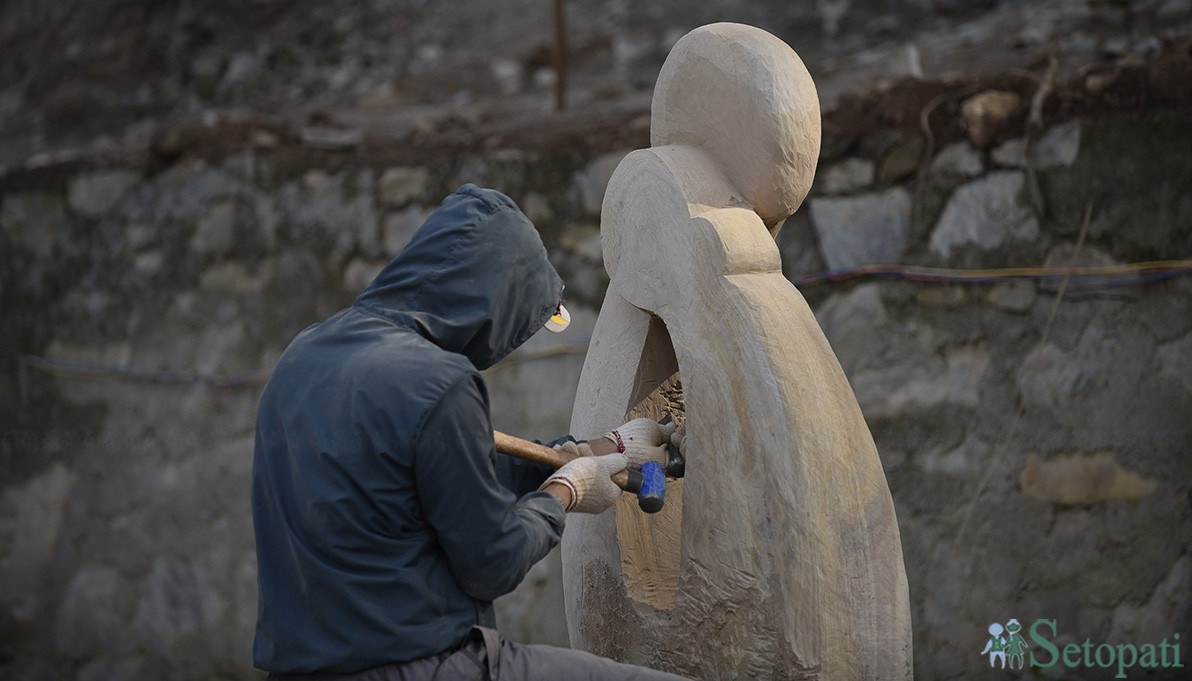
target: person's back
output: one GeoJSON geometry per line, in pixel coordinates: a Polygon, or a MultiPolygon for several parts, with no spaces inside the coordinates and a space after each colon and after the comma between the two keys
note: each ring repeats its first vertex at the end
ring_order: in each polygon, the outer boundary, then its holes
{"type": "Polygon", "coordinates": [[[562,285],[535,230],[512,201],[500,193],[467,185],[448,197],[352,306],[299,334],[281,356],[258,407],[252,502],[258,561],[259,609],[253,652],[254,665],[281,679],[370,679],[492,678],[536,680],[574,678],[675,681],[678,677],[566,649],[504,642],[495,630],[492,600],[513,590],[528,570],[559,542],[567,511],[599,514],[613,505],[622,492],[609,478],[630,464],[664,460],[667,431],[645,418],[619,427],[597,445],[572,443],[582,454],[558,470],[496,454],[486,387],[480,374],[562,313],[562,285]]]}
{"type": "Polygon", "coordinates": [[[525,571],[557,542],[564,519],[558,504],[545,494],[514,498],[535,488],[505,489],[492,479],[491,436],[485,387],[478,373],[528,338],[558,308],[562,287],[533,228],[507,197],[467,185],[450,197],[352,306],[300,334],[281,357],[259,403],[253,497],[261,592],[254,660],[258,667],[277,673],[320,671],[348,672],[437,653],[460,641],[474,624],[493,626],[491,600],[515,587],[525,571]]]}

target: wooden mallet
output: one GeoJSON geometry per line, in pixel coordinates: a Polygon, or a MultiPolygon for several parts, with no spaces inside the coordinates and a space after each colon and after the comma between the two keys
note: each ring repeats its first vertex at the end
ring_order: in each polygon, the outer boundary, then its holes
{"type": "MultiPolygon", "coordinates": [[[[557,469],[568,463],[571,459],[550,447],[512,436],[498,431],[494,431],[494,438],[497,451],[533,462],[548,465],[557,469]]],[[[637,494],[642,490],[642,477],[641,472],[634,469],[625,469],[611,476],[612,481],[625,491],[637,494]]]]}

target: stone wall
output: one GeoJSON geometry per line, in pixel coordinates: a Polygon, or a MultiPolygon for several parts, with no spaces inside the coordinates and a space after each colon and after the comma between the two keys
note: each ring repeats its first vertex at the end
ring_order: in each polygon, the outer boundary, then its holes
{"type": "MultiPolygon", "coordinates": [[[[496,428],[539,439],[564,433],[586,343],[607,281],[600,260],[598,217],[604,184],[626,148],[453,150],[375,157],[364,153],[298,152],[261,132],[226,153],[27,164],[0,177],[0,346],[0,676],[12,679],[254,679],[248,656],[255,610],[255,570],[248,506],[254,408],[264,377],[293,334],[349,303],[443,196],[467,180],[509,193],[535,221],[562,276],[576,321],[566,335],[538,337],[489,372],[496,428]]],[[[1052,617],[1065,639],[1146,643],[1192,630],[1192,461],[1192,279],[1180,278],[1108,288],[1038,279],[1000,279],[983,284],[842,276],[802,287],[850,378],[882,454],[899,515],[912,599],[917,677],[931,679],[978,674],[988,623],[1052,617]]],[[[778,236],[789,277],[882,262],[969,268],[1114,264],[1187,257],[1192,243],[1192,169],[1180,149],[1192,148],[1187,109],[1070,117],[1028,139],[1004,130],[981,147],[962,137],[931,139],[900,127],[828,136],[813,196],[778,236]]],[[[556,554],[499,604],[502,629],[516,639],[566,644],[556,554]]]]}
{"type": "MultiPolygon", "coordinates": [[[[994,281],[983,285],[874,280],[804,289],[847,373],[880,449],[897,508],[912,595],[917,677],[931,679],[978,673],[988,624],[1056,618],[1063,642],[1153,643],[1192,631],[1192,469],[1188,415],[1192,414],[1192,281],[1185,279],[1146,284],[1134,274],[1114,288],[1094,288],[1061,281],[994,281]]],[[[1177,189],[1192,180],[1192,167],[1164,150],[1192,141],[1178,115],[1074,119],[1049,128],[1036,140],[1031,170],[1024,167],[1023,138],[1012,138],[981,152],[967,140],[944,145],[921,173],[897,183],[883,177],[909,142],[891,139],[869,156],[847,156],[820,166],[819,190],[805,210],[806,237],[787,259],[800,273],[816,267],[843,268],[874,262],[906,262],[944,267],[1099,266],[1186,256],[1192,243],[1192,201],[1177,189]],[[1033,208],[1028,183],[1036,170],[1045,212],[1041,218],[1033,208]]]]}

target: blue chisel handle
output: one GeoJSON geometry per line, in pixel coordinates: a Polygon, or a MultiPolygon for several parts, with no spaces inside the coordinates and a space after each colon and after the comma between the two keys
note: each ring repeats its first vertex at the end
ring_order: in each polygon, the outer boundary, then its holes
{"type": "Polygon", "coordinates": [[[666,477],[662,463],[648,462],[641,466],[642,478],[642,486],[638,498],[639,507],[646,513],[655,513],[661,510],[664,504],[666,477]]]}

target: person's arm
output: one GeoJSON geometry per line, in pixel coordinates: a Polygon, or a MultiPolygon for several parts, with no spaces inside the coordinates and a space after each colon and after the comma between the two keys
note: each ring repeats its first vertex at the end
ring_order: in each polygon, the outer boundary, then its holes
{"type": "MultiPolygon", "coordinates": [[[[542,489],[545,493],[549,494],[563,504],[563,508],[571,508],[574,501],[570,488],[563,483],[553,482],[542,489]]],[[[607,438],[597,438],[593,440],[589,440],[583,443],[588,446],[591,456],[598,457],[616,452],[616,442],[607,438]]]]}
{"type": "MultiPolygon", "coordinates": [[[[498,479],[505,488],[510,490],[519,497],[538,489],[549,476],[554,473],[554,469],[549,465],[531,462],[517,457],[498,452],[496,462],[498,479]]],[[[600,437],[584,443],[592,456],[617,452],[616,443],[605,437],[600,437]]],[[[572,436],[567,435],[544,445],[555,448],[566,442],[577,442],[572,436]]],[[[561,499],[566,507],[568,499],[561,499]]]]}
{"type": "MultiPolygon", "coordinates": [[[[554,471],[553,467],[547,464],[532,462],[522,458],[498,452],[496,458],[496,466],[498,478],[502,485],[519,497],[539,489],[542,484],[554,471]]],[[[549,447],[556,448],[563,443],[576,441],[569,434],[543,445],[549,447]]],[[[533,441],[542,445],[538,440],[533,441]]]]}
{"type": "Polygon", "coordinates": [[[534,491],[519,498],[500,484],[494,463],[496,457],[486,391],[478,375],[464,375],[440,399],[427,416],[415,440],[414,473],[422,512],[448,559],[451,570],[463,590],[477,600],[490,601],[513,590],[533,564],[546,555],[560,540],[565,520],[565,508],[554,494],[534,491]]]}
{"type": "Polygon", "coordinates": [[[561,483],[556,482],[552,482],[541,490],[555,497],[562,505],[565,509],[571,507],[574,500],[573,495],[570,488],[561,483]]]}
{"type": "Polygon", "coordinates": [[[553,467],[547,464],[532,462],[518,457],[497,452],[495,462],[497,477],[501,485],[515,495],[519,497],[536,490],[554,471],[553,467]]]}
{"type": "MultiPolygon", "coordinates": [[[[562,483],[554,482],[540,489],[556,497],[565,508],[571,508],[575,502],[571,489],[562,483]]],[[[618,447],[616,443],[604,436],[584,443],[592,456],[597,456],[618,452],[618,447]]],[[[552,445],[567,441],[574,441],[571,436],[567,436],[555,441],[552,445]]]]}

